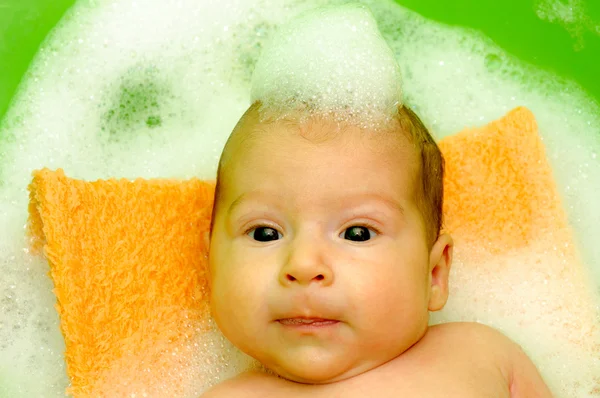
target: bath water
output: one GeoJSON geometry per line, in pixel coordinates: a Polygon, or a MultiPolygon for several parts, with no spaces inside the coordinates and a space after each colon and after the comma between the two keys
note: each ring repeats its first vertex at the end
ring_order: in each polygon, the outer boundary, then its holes
{"type": "MultiPolygon", "coordinates": [[[[207,0],[201,2],[190,0],[166,1],[82,0],[75,5],[43,44],[0,128],[0,345],[0,396],[45,397],[63,396],[68,382],[63,355],[64,347],[46,262],[29,254],[25,233],[28,197],[27,189],[32,170],[43,167],[63,168],[68,176],[89,180],[112,177],[214,178],[219,155],[231,129],[249,104],[252,72],[266,40],[291,18],[315,6],[342,3],[334,0],[293,1],[207,0]]],[[[599,207],[597,203],[600,184],[600,107],[576,84],[516,60],[478,32],[432,22],[389,1],[363,1],[371,9],[400,66],[405,102],[414,109],[438,139],[497,119],[516,106],[526,105],[536,116],[549,158],[593,288],[600,289],[599,207]]],[[[189,396],[196,396],[210,385],[252,365],[214,330],[196,342],[199,360],[187,370],[189,396]]],[[[600,374],[599,358],[575,359],[559,348],[546,354],[529,352],[559,397],[593,396],[594,374],[600,374]]],[[[523,330],[520,335],[509,335],[526,347],[544,330],[523,330]]],[[[551,2],[541,2],[539,17],[559,21],[551,2]]],[[[480,316],[454,309],[444,314],[445,319],[475,319],[480,316]]],[[[502,316],[492,317],[494,325],[502,329],[502,316]]],[[[511,261],[528,261],[517,253],[511,261]]],[[[522,292],[525,301],[537,292],[522,292]]],[[[535,316],[535,305],[527,310],[535,316]]]]}
{"type": "Polygon", "coordinates": [[[581,0],[538,0],[536,6],[536,14],[540,19],[563,26],[575,40],[574,47],[578,50],[584,49],[585,44],[584,36],[587,32],[600,36],[600,21],[592,19],[586,11],[586,3],[581,0]]]}

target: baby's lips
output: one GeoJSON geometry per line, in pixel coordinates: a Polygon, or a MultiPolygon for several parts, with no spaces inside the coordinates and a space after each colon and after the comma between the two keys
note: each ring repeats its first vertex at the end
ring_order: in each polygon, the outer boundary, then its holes
{"type": "Polygon", "coordinates": [[[298,320],[298,322],[310,323],[310,321],[341,321],[340,317],[334,313],[326,310],[301,308],[302,309],[295,309],[278,311],[274,311],[273,321],[289,320],[293,319],[298,320]]]}
{"type": "Polygon", "coordinates": [[[313,317],[309,318],[305,317],[292,317],[290,318],[286,318],[278,319],[279,323],[286,326],[325,326],[332,325],[339,322],[338,320],[317,317],[313,317]]]}
{"type": "Polygon", "coordinates": [[[304,293],[297,296],[287,297],[281,297],[279,301],[273,302],[269,312],[272,317],[272,321],[277,322],[286,319],[311,319],[316,320],[344,322],[344,315],[346,312],[343,305],[337,305],[338,300],[334,297],[315,294],[309,294],[304,293]]]}

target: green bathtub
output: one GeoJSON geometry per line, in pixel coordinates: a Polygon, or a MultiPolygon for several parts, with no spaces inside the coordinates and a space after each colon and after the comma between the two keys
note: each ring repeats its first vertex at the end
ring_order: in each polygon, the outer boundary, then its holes
{"type": "MultiPolygon", "coordinates": [[[[579,38],[559,24],[546,22],[537,17],[535,11],[536,0],[506,0],[499,2],[494,1],[464,0],[443,1],[437,0],[396,0],[402,5],[416,11],[426,17],[449,24],[465,26],[480,30],[510,53],[526,61],[578,82],[583,87],[600,102],[600,80],[598,76],[600,57],[600,36],[583,27],[579,38]],[[583,39],[583,49],[579,49],[576,43],[583,39]]],[[[70,0],[56,0],[51,2],[40,0],[5,0],[0,3],[0,85],[0,120],[4,114],[21,79],[40,44],[48,33],[74,1],[70,0]]],[[[600,2],[591,0],[585,4],[586,12],[590,20],[600,24],[600,2]]],[[[571,32],[582,27],[572,26],[571,32]]]]}

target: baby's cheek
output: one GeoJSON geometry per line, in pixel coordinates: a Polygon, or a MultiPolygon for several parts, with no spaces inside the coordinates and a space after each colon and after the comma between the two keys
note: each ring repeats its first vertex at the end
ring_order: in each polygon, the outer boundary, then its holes
{"type": "Polygon", "coordinates": [[[366,316],[373,318],[379,317],[380,313],[385,312],[389,309],[397,307],[402,298],[404,286],[400,275],[386,272],[382,272],[381,267],[374,266],[374,267],[358,272],[351,273],[348,278],[344,278],[343,287],[346,295],[350,297],[355,311],[359,312],[366,316]]]}
{"type": "Polygon", "coordinates": [[[225,300],[230,306],[230,312],[234,309],[238,309],[241,316],[248,312],[253,313],[261,308],[261,304],[264,300],[266,288],[271,277],[263,257],[254,255],[249,250],[236,250],[233,248],[222,265],[222,271],[220,272],[219,283],[220,288],[225,300]]]}
{"type": "Polygon", "coordinates": [[[237,346],[245,346],[249,335],[255,334],[255,327],[256,313],[260,308],[254,283],[245,272],[236,269],[229,264],[222,264],[223,268],[214,282],[212,296],[213,300],[211,304],[213,315],[219,327],[226,337],[237,346]]]}
{"type": "Polygon", "coordinates": [[[423,273],[411,272],[405,272],[408,270],[390,269],[390,272],[377,272],[369,278],[363,278],[358,290],[357,295],[366,306],[371,316],[381,318],[376,321],[380,321],[391,316],[395,318],[404,317],[409,318],[416,315],[422,308],[426,298],[426,292],[423,273]]]}

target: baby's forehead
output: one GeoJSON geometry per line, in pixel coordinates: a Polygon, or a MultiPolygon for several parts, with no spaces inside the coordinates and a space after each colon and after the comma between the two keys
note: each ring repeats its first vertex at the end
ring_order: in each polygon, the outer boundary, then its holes
{"type": "Polygon", "coordinates": [[[286,114],[276,117],[271,114],[267,117],[260,115],[240,129],[240,143],[251,144],[275,144],[283,138],[297,137],[314,144],[326,143],[339,146],[366,145],[371,149],[382,152],[389,150],[405,152],[414,148],[407,134],[395,120],[382,122],[379,126],[364,126],[329,115],[297,113],[299,114],[286,114]]]}
{"type": "Polygon", "coordinates": [[[225,171],[234,163],[244,162],[244,158],[253,154],[260,156],[278,151],[285,151],[286,145],[302,145],[309,150],[314,149],[322,152],[324,157],[331,153],[353,151],[357,148],[367,148],[371,152],[389,161],[388,167],[394,167],[394,163],[402,163],[403,169],[407,168],[405,160],[409,159],[411,164],[417,159],[418,151],[412,143],[407,132],[403,130],[397,118],[375,128],[367,127],[343,120],[336,116],[300,111],[281,113],[268,109],[264,110],[252,105],[242,117],[236,126],[224,148],[220,164],[220,172],[225,171]]]}
{"type": "Polygon", "coordinates": [[[292,152],[299,162],[304,161],[303,154],[307,154],[306,167],[315,162],[323,166],[322,159],[330,157],[332,162],[341,162],[348,165],[348,172],[352,172],[352,167],[367,162],[387,171],[404,175],[408,174],[415,175],[418,158],[414,147],[400,131],[366,129],[355,125],[340,123],[334,120],[321,117],[313,117],[305,120],[280,120],[254,123],[238,131],[235,147],[230,152],[227,163],[234,163],[236,169],[245,169],[251,162],[262,161],[266,158],[278,158],[292,152]],[[319,154],[316,158],[309,154],[319,154]]]}

